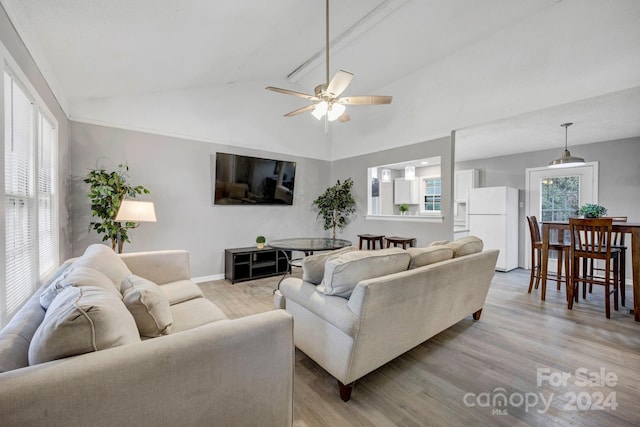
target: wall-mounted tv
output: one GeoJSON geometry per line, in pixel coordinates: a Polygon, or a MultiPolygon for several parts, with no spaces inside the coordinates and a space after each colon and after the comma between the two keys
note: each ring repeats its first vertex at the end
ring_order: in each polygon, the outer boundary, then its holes
{"type": "Polygon", "coordinates": [[[213,201],[215,205],[292,205],[293,201],[296,166],[295,162],[285,161],[217,152],[211,159],[212,167],[215,163],[215,180],[213,184],[213,201]]]}

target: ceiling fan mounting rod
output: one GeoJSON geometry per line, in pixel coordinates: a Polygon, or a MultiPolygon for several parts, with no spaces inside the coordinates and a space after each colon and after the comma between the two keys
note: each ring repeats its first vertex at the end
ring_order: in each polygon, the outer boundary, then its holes
{"type": "Polygon", "coordinates": [[[326,0],[326,35],[325,40],[326,46],[325,50],[326,60],[326,80],[325,80],[327,87],[329,83],[329,0],[326,0]]]}

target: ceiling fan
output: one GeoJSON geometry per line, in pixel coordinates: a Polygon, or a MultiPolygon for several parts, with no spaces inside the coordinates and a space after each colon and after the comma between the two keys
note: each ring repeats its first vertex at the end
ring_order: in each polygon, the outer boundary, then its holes
{"type": "Polygon", "coordinates": [[[285,114],[286,117],[292,117],[310,111],[319,120],[324,117],[329,121],[337,120],[341,122],[346,122],[350,120],[350,117],[346,111],[345,105],[373,105],[390,104],[392,100],[392,96],[381,96],[375,95],[339,97],[350,83],[353,77],[353,74],[343,70],[338,71],[330,81],[329,78],[329,0],[326,0],[326,47],[325,51],[326,59],[326,82],[316,86],[314,90],[314,95],[310,95],[295,91],[269,86],[265,89],[285,94],[305,98],[314,103],[285,114]]]}

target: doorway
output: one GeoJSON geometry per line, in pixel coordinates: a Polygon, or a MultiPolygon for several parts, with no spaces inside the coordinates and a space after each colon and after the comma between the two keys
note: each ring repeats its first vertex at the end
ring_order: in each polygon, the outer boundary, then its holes
{"type": "MultiPolygon", "coordinates": [[[[563,169],[552,169],[544,167],[526,169],[526,197],[525,216],[535,215],[539,221],[564,221],[573,216],[580,206],[587,203],[598,203],[598,162],[590,162],[582,166],[563,169]]],[[[531,241],[527,226],[525,229],[525,268],[531,269],[531,241]]],[[[556,254],[550,253],[548,271],[556,271],[556,254]]],[[[558,237],[551,235],[552,240],[558,237]]]]}

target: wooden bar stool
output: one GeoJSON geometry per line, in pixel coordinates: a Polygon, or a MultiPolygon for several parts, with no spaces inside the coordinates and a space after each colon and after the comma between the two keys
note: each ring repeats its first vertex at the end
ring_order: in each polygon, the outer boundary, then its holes
{"type": "MultiPolygon", "coordinates": [[[[531,268],[530,281],[527,293],[531,293],[533,288],[538,289],[542,276],[541,266],[542,262],[542,239],[538,222],[535,216],[527,217],[529,226],[531,241],[531,268]]],[[[557,273],[554,275],[548,273],[547,278],[551,278],[555,277],[557,284],[557,289],[560,290],[562,281],[568,286],[570,282],[569,278],[570,272],[570,247],[561,241],[556,243],[549,243],[549,251],[553,250],[557,252],[557,273]],[[564,276],[562,273],[563,259],[564,261],[564,276]]],[[[541,300],[545,301],[546,296],[546,283],[542,287],[541,300]]],[[[569,289],[566,289],[568,301],[569,289]]]]}
{"type": "Polygon", "coordinates": [[[570,218],[569,222],[571,237],[571,282],[568,308],[572,309],[574,298],[578,302],[579,282],[593,284],[603,285],[605,289],[605,312],[606,318],[610,318],[610,304],[611,292],[614,297],[614,309],[618,311],[619,260],[620,250],[611,248],[611,239],[613,224],[612,218],[583,219],[570,218]],[[586,260],[604,260],[604,277],[590,276],[587,267],[586,260]],[[579,267],[582,260],[582,268],[579,267]],[[613,292],[610,291],[613,286],[613,292]]]}
{"type": "Polygon", "coordinates": [[[386,246],[388,249],[392,243],[395,247],[397,247],[402,244],[402,249],[406,249],[408,244],[410,246],[415,246],[415,243],[416,239],[414,238],[409,238],[393,236],[391,237],[386,237],[386,246]]]}
{"type": "Polygon", "coordinates": [[[367,250],[376,249],[376,242],[379,242],[380,249],[384,248],[383,247],[383,243],[384,235],[362,234],[358,235],[359,239],[359,249],[362,250],[363,245],[363,241],[366,241],[367,246],[367,250]]]}

